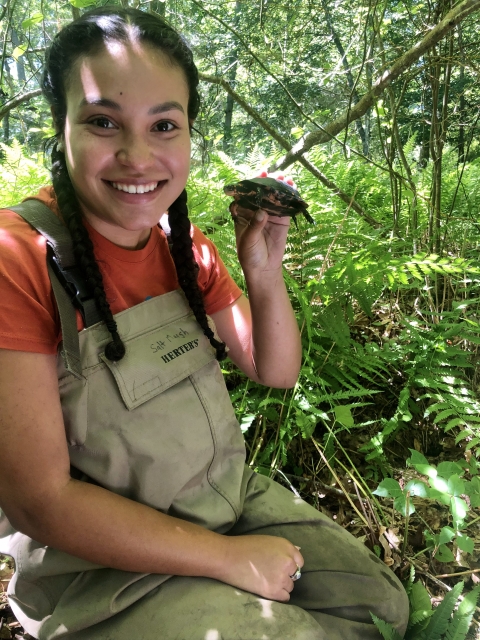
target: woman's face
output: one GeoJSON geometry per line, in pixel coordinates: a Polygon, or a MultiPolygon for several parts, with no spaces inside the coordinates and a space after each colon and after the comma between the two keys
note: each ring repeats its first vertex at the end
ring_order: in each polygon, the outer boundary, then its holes
{"type": "Polygon", "coordinates": [[[109,43],[101,53],[79,59],[67,80],[67,112],[63,140],[68,170],[85,217],[96,230],[117,245],[132,249],[144,247],[150,234],[150,230],[183,190],[189,173],[190,153],[190,139],[188,115],[188,88],[184,74],[180,67],[174,65],[159,51],[148,45],[109,43]]]}

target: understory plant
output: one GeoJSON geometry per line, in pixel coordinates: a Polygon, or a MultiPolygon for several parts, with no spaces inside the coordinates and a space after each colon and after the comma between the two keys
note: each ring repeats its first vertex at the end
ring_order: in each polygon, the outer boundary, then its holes
{"type": "MultiPolygon", "coordinates": [[[[405,586],[409,598],[410,612],[408,625],[404,640],[465,640],[469,631],[480,593],[480,584],[467,594],[462,595],[464,583],[460,582],[447,592],[438,606],[433,610],[429,593],[420,581],[414,581],[415,574],[412,566],[410,577],[405,586]]],[[[390,625],[372,614],[373,621],[385,640],[402,640],[400,634],[390,625]]]]}
{"type": "Polygon", "coordinates": [[[438,533],[426,528],[424,532],[427,551],[440,562],[451,562],[456,559],[452,549],[456,547],[465,554],[474,554],[474,540],[467,535],[467,529],[477,517],[473,509],[480,507],[480,467],[475,457],[471,456],[468,463],[464,460],[456,462],[443,461],[436,466],[432,464],[420,453],[411,449],[411,456],[406,463],[425,479],[415,477],[402,486],[393,478],[385,478],[373,493],[378,496],[393,499],[393,508],[406,518],[405,536],[408,536],[408,519],[416,510],[414,498],[418,498],[447,506],[452,526],[443,526],[438,533]]]}

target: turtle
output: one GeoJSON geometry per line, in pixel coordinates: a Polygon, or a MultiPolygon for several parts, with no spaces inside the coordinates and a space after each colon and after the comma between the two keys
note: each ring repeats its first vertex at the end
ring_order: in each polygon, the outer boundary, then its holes
{"type": "Polygon", "coordinates": [[[295,188],[284,182],[268,177],[258,177],[260,178],[245,179],[233,184],[225,184],[224,191],[226,195],[237,198],[237,203],[241,206],[248,209],[263,209],[270,215],[281,217],[292,216],[297,226],[296,215],[302,213],[308,221],[313,224],[314,220],[307,211],[308,205],[300,196],[298,192],[295,188]]]}

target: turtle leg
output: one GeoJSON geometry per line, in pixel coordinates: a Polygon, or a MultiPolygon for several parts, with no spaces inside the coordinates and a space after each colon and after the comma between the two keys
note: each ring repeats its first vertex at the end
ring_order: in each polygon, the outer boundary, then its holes
{"type": "Polygon", "coordinates": [[[307,220],[310,224],[315,224],[315,222],[313,218],[307,211],[303,211],[303,214],[307,220]]]}

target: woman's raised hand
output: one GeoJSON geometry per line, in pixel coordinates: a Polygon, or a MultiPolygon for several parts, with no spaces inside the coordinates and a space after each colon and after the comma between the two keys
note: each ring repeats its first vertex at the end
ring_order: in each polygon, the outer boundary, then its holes
{"type": "MultiPolygon", "coordinates": [[[[235,200],[229,206],[235,222],[235,227],[237,250],[240,263],[245,274],[279,270],[282,265],[290,219],[289,217],[268,216],[264,210],[251,210],[240,207],[235,200]]],[[[264,171],[257,177],[271,177],[285,182],[291,186],[295,186],[292,179],[281,174],[271,175],[264,171]]]]}
{"type": "Polygon", "coordinates": [[[264,535],[245,535],[243,536],[224,536],[225,548],[225,558],[221,565],[220,574],[214,577],[224,582],[268,599],[286,602],[290,599],[290,593],[295,585],[292,577],[299,567],[303,567],[304,561],[299,549],[286,539],[279,537],[264,535]]]}

